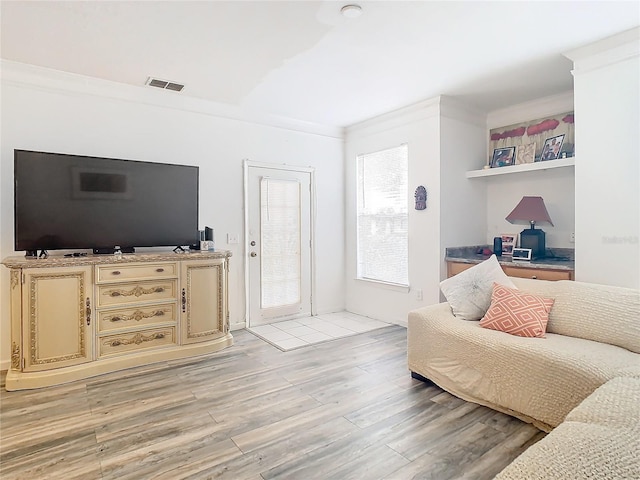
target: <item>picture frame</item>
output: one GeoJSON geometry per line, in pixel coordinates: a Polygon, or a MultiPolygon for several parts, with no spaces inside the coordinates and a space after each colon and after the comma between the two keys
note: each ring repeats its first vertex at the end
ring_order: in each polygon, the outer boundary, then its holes
{"type": "Polygon", "coordinates": [[[513,248],[512,257],[513,261],[531,261],[532,257],[532,249],[528,248],[513,248]]]}
{"type": "Polygon", "coordinates": [[[523,164],[534,163],[535,159],[535,154],[536,144],[537,143],[533,142],[525,145],[518,145],[516,148],[516,160],[515,164],[518,165],[523,164]]]}
{"type": "Polygon", "coordinates": [[[560,158],[561,151],[565,136],[565,134],[561,134],[553,137],[550,137],[545,140],[541,153],[540,161],[554,160],[560,158]]]}
{"type": "Polygon", "coordinates": [[[490,164],[490,168],[496,168],[506,166],[515,165],[515,156],[516,146],[511,147],[507,147],[499,148],[494,149],[493,156],[490,164]]]}
{"type": "Polygon", "coordinates": [[[517,242],[518,234],[512,234],[509,233],[505,234],[501,234],[502,244],[502,256],[511,256],[515,247],[517,246],[517,242]]]}

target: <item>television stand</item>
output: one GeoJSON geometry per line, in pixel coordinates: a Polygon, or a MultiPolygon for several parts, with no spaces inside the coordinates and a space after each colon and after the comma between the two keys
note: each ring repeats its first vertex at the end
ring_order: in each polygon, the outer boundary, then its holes
{"type": "Polygon", "coordinates": [[[178,253],[183,253],[187,252],[181,247],[183,246],[176,246],[173,250],[173,252],[178,253]]]}
{"type": "Polygon", "coordinates": [[[47,251],[43,249],[38,256],[38,258],[47,258],[49,256],[47,251]]]}
{"type": "Polygon", "coordinates": [[[76,257],[52,256],[36,261],[32,258],[8,257],[1,262],[10,269],[7,286],[11,305],[11,335],[10,342],[10,367],[7,373],[5,387],[9,391],[50,386],[124,369],[203,355],[219,351],[233,344],[233,338],[229,331],[228,288],[229,259],[231,251],[182,254],[166,252],[127,255],[118,260],[108,256],[89,255],[76,257]]]}

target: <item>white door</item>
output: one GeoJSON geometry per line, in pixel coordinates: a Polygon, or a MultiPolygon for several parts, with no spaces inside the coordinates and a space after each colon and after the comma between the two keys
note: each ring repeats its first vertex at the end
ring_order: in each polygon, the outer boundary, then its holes
{"type": "Polygon", "coordinates": [[[247,227],[246,236],[248,300],[247,310],[249,327],[311,315],[312,280],[312,245],[311,240],[312,218],[311,200],[312,196],[312,170],[292,167],[258,165],[245,162],[247,203],[247,227]]]}

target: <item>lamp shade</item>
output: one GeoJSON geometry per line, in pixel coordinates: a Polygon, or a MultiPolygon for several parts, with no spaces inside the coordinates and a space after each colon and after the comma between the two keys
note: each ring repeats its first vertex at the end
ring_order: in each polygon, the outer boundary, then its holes
{"type": "Polygon", "coordinates": [[[543,222],[547,222],[553,226],[553,223],[549,215],[543,200],[542,197],[524,196],[518,204],[506,218],[506,220],[513,224],[516,223],[528,223],[532,224],[543,222]]]}

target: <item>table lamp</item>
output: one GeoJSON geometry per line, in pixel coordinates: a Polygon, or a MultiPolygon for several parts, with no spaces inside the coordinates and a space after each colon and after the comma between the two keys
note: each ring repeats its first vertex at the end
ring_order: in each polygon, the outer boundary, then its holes
{"type": "Polygon", "coordinates": [[[521,231],[520,248],[527,248],[532,250],[532,258],[541,258],[545,257],[546,248],[545,241],[545,231],[535,228],[535,223],[546,222],[554,226],[543,201],[542,197],[524,196],[518,204],[506,218],[506,220],[513,224],[520,223],[529,223],[531,228],[521,231]]]}

